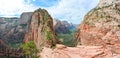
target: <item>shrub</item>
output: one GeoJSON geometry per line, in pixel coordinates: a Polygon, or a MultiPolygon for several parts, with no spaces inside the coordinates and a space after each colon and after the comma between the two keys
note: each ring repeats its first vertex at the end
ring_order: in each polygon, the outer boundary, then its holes
{"type": "Polygon", "coordinates": [[[21,46],[24,52],[25,52],[26,58],[39,58],[39,56],[37,56],[37,54],[39,51],[36,47],[35,43],[32,41],[30,41],[24,44],[21,45],[23,46],[21,46]]]}

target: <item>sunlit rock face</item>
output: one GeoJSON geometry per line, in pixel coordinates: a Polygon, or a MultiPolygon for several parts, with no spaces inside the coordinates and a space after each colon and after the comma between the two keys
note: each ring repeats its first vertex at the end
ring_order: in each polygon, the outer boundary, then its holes
{"type": "Polygon", "coordinates": [[[96,7],[101,7],[111,5],[111,3],[114,7],[115,4],[119,4],[120,2],[119,0],[100,0],[98,6],[96,7]]]}
{"type": "Polygon", "coordinates": [[[51,16],[49,14],[45,9],[39,9],[37,10],[33,13],[29,23],[28,30],[28,31],[25,37],[24,42],[33,41],[34,41],[37,47],[40,48],[42,47],[40,46],[44,46],[49,47],[55,46],[55,44],[59,42],[58,41],[55,31],[54,33],[53,24],[53,20],[51,16]]]}
{"type": "Polygon", "coordinates": [[[100,0],[100,2],[97,7],[96,7],[93,9],[85,16],[83,21],[79,26],[76,31],[76,34],[75,35],[77,44],[79,43],[83,45],[93,45],[97,46],[101,45],[105,47],[106,48],[108,48],[111,52],[112,50],[112,53],[120,54],[120,0],[100,0]]]}
{"type": "Polygon", "coordinates": [[[120,58],[120,55],[118,54],[112,54],[112,52],[107,49],[103,48],[105,47],[99,46],[83,46],[71,47],[67,47],[63,45],[57,45],[55,49],[54,50],[49,48],[44,47],[41,53],[40,54],[40,58],[120,58]]]}

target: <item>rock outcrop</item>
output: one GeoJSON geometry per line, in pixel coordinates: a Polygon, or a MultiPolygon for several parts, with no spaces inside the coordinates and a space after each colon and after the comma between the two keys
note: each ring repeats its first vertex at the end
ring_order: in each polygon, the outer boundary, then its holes
{"type": "Polygon", "coordinates": [[[77,38],[75,39],[78,45],[79,42],[81,45],[98,46],[103,46],[108,49],[114,54],[114,53],[116,54],[120,54],[120,0],[100,0],[100,2],[97,7],[93,9],[85,16],[84,20],[79,26],[77,29],[75,36],[77,38]]]}
{"type": "Polygon", "coordinates": [[[28,30],[28,31],[25,37],[24,42],[33,41],[34,41],[38,49],[42,47],[43,46],[47,47],[51,47],[56,45],[57,42],[58,44],[58,40],[53,28],[53,20],[51,16],[49,14],[45,9],[39,9],[37,10],[33,13],[29,23],[28,30]]]}

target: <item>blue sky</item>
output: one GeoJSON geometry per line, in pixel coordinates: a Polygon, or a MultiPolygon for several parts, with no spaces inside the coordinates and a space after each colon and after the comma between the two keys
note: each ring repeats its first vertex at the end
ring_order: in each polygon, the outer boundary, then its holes
{"type": "Polygon", "coordinates": [[[0,16],[3,17],[15,17],[15,16],[19,17],[21,13],[26,12],[32,12],[37,9],[39,8],[43,8],[48,10],[48,11],[51,15],[54,19],[55,18],[62,20],[65,20],[69,22],[71,22],[75,24],[79,24],[83,19],[85,14],[97,5],[99,1],[97,0],[0,0],[0,16]]]}
{"type": "Polygon", "coordinates": [[[36,6],[49,7],[54,5],[58,3],[60,0],[25,0],[25,2],[31,1],[30,2],[30,3],[36,6]]]}

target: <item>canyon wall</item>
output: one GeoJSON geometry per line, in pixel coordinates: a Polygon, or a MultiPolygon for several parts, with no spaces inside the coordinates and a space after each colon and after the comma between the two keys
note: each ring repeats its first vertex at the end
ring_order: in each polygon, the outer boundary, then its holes
{"type": "Polygon", "coordinates": [[[53,24],[53,20],[51,16],[49,14],[45,9],[37,9],[32,15],[32,16],[29,23],[27,35],[26,33],[25,37],[24,42],[33,41],[34,41],[37,47],[40,48],[43,46],[47,47],[51,47],[56,45],[57,42],[58,44],[58,39],[55,32],[54,33],[53,24]]]}
{"type": "Polygon", "coordinates": [[[86,15],[84,18],[83,22],[80,24],[76,31],[75,38],[76,36],[76,45],[79,44],[83,45],[96,46],[103,46],[108,49],[114,53],[116,53],[120,54],[120,0],[100,0],[100,3],[93,9],[88,13],[86,15]]]}

